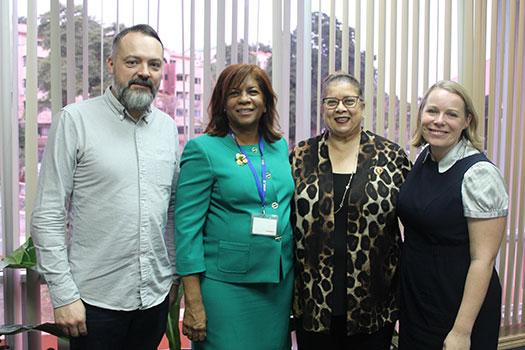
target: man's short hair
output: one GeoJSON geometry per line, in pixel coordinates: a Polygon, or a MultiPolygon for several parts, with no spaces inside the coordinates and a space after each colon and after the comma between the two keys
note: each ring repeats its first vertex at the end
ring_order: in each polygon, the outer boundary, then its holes
{"type": "Polygon", "coordinates": [[[135,32],[141,33],[141,34],[155,38],[161,45],[164,51],[164,47],[162,42],[156,31],[150,26],[146,24],[139,24],[134,26],[126,28],[117,34],[113,41],[112,46],[111,56],[114,59],[119,47],[121,41],[124,36],[130,33],[135,32]]]}

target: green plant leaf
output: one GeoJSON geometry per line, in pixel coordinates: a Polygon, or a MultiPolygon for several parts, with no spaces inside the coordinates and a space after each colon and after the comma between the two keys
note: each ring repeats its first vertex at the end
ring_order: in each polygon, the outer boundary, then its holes
{"type": "Polygon", "coordinates": [[[30,236],[24,244],[23,244],[9,255],[4,258],[0,260],[0,269],[3,269],[7,267],[12,268],[29,268],[34,269],[37,263],[36,258],[36,254],[34,245],[31,237],[30,236]]]}
{"type": "Polygon", "coordinates": [[[0,325],[0,335],[11,335],[27,331],[43,331],[56,336],[67,340],[69,337],[65,336],[60,327],[53,323],[46,323],[42,324],[34,325],[36,324],[24,325],[12,325],[14,324],[6,325],[0,325]]]}
{"type": "Polygon", "coordinates": [[[181,343],[179,325],[180,305],[182,297],[184,293],[182,284],[180,284],[178,290],[178,294],[177,301],[168,314],[168,318],[166,332],[166,336],[169,342],[169,350],[181,350],[181,343]]]}

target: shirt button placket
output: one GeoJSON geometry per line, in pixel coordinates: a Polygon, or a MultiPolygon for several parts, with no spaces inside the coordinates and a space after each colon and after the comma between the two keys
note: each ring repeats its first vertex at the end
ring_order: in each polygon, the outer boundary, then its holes
{"type": "Polygon", "coordinates": [[[143,120],[135,126],[136,142],[136,149],[138,162],[139,178],[139,223],[140,227],[139,238],[139,244],[140,258],[139,256],[141,277],[140,286],[140,292],[141,300],[143,305],[147,303],[146,296],[146,287],[148,283],[148,256],[147,251],[148,243],[147,232],[148,224],[147,195],[147,187],[146,180],[147,176],[146,169],[146,160],[144,156],[144,147],[142,137],[141,128],[139,125],[143,124],[143,120]]]}

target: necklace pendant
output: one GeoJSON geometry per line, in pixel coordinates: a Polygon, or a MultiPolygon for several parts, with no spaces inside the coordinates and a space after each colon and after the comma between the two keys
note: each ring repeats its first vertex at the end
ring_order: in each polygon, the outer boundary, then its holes
{"type": "Polygon", "coordinates": [[[342,200],[341,201],[337,210],[334,211],[334,215],[338,213],[343,207],[345,203],[345,199],[347,195],[348,191],[350,187],[353,175],[353,173],[351,173],[347,185],[346,184],[345,189],[342,200]]]}

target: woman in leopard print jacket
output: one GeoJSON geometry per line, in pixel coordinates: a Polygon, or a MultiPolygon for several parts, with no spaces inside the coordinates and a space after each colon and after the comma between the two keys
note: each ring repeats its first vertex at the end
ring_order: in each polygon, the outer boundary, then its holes
{"type": "Polygon", "coordinates": [[[410,163],[403,149],[393,142],[361,128],[362,114],[365,105],[360,84],[354,77],[343,72],[336,72],[325,79],[323,86],[323,116],[328,132],[299,143],[291,154],[292,171],[296,187],[292,213],[292,224],[294,228],[294,255],[295,280],[293,312],[299,349],[389,349],[395,324],[398,317],[398,298],[399,288],[397,269],[400,253],[401,236],[396,211],[397,194],[410,168],[410,163]]]}

